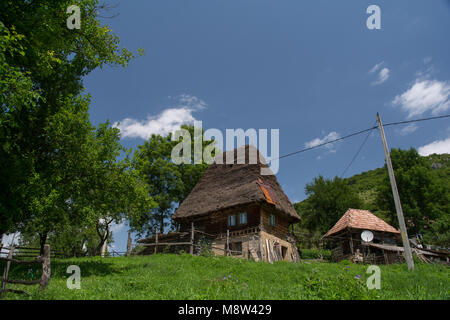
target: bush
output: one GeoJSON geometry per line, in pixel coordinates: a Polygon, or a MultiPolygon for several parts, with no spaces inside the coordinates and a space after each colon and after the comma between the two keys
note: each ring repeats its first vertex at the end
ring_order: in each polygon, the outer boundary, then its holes
{"type": "Polygon", "coordinates": [[[330,250],[318,249],[300,249],[301,253],[301,258],[304,259],[319,259],[323,258],[323,259],[328,261],[331,260],[331,252],[330,250]]]}

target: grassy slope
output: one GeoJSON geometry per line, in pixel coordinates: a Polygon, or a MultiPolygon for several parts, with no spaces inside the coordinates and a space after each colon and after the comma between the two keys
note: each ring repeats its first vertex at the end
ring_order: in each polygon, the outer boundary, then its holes
{"type": "MultiPolygon", "coordinates": [[[[367,277],[366,266],[343,263],[294,263],[280,262],[272,264],[222,257],[194,257],[187,255],[158,254],[154,256],[125,258],[86,258],[52,261],[52,277],[49,287],[45,290],[40,290],[37,286],[29,287],[8,285],[8,287],[23,289],[30,293],[32,299],[450,299],[450,269],[446,266],[417,264],[415,273],[407,273],[405,265],[381,266],[381,290],[368,290],[365,285],[367,277]],[[82,281],[80,290],[69,290],[66,286],[67,277],[66,268],[73,263],[81,268],[82,281]]],[[[15,264],[10,277],[14,279],[26,279],[27,269],[19,269],[15,264]]],[[[25,299],[22,295],[6,294],[5,299],[25,299]]]]}

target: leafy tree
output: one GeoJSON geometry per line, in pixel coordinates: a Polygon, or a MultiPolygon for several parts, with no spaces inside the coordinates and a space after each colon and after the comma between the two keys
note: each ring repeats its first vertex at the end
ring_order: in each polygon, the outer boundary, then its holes
{"type": "Polygon", "coordinates": [[[157,205],[152,199],[148,197],[149,192],[146,184],[141,180],[133,169],[130,157],[131,150],[126,150],[119,144],[120,132],[118,128],[111,128],[107,122],[98,128],[94,141],[96,145],[92,150],[96,150],[95,154],[96,156],[91,166],[92,175],[96,179],[89,186],[89,190],[87,200],[83,205],[85,207],[90,207],[96,220],[96,230],[99,237],[100,237],[97,248],[97,253],[100,253],[101,248],[110,236],[110,226],[112,222],[118,224],[127,219],[132,219],[136,214],[140,214],[146,212],[157,205]],[[126,152],[125,158],[117,163],[116,159],[121,152],[126,152]]]}
{"type": "Polygon", "coordinates": [[[26,193],[26,185],[27,177],[23,173],[29,171],[32,165],[32,160],[26,157],[22,157],[17,151],[19,151],[11,137],[18,134],[20,122],[24,122],[23,117],[19,118],[10,110],[15,106],[20,106],[32,108],[34,107],[39,96],[37,92],[33,90],[33,83],[28,72],[22,71],[20,67],[8,64],[7,58],[14,57],[18,55],[24,55],[22,43],[24,36],[17,33],[14,27],[6,28],[0,19],[0,143],[0,173],[2,178],[0,184],[2,191],[0,194],[0,235],[9,229],[15,222],[23,220],[17,209],[22,206],[23,198],[26,193]]]}
{"type": "Polygon", "coordinates": [[[362,202],[357,193],[351,189],[346,181],[338,177],[331,179],[326,179],[322,176],[318,176],[310,183],[306,185],[305,192],[308,198],[300,204],[297,204],[296,207],[302,219],[301,228],[309,230],[314,233],[318,231],[322,235],[326,233],[341,217],[349,208],[362,208],[362,202]]]}
{"type": "MultiPolygon", "coordinates": [[[[55,155],[54,164],[48,171],[48,176],[43,174],[36,176],[33,186],[34,193],[29,195],[32,207],[30,220],[20,229],[23,234],[39,234],[41,247],[45,244],[48,236],[69,225],[82,230],[95,230],[98,237],[95,254],[100,254],[102,246],[111,236],[110,228],[111,223],[121,223],[124,219],[132,217],[137,213],[149,211],[155,204],[148,196],[148,191],[145,185],[132,170],[129,155],[130,151],[123,148],[119,143],[120,135],[119,129],[110,127],[109,123],[102,124],[95,130],[85,121],[71,123],[59,117],[54,123],[57,130],[47,135],[59,141],[58,151],[55,155]],[[122,161],[115,161],[122,151],[128,153],[122,161]],[[80,137],[73,134],[82,128],[84,123],[85,128],[80,137]]],[[[73,112],[67,111],[68,116],[72,116],[73,112]]],[[[80,120],[76,115],[73,119],[80,120]]]]}
{"type": "MultiPolygon", "coordinates": [[[[430,162],[425,157],[421,157],[415,149],[411,148],[410,150],[392,149],[391,156],[397,185],[407,227],[409,236],[417,234],[423,234],[427,240],[436,239],[432,242],[446,243],[449,244],[449,232],[448,215],[450,211],[450,191],[448,179],[441,180],[437,171],[432,169],[430,162]]],[[[378,191],[377,202],[381,210],[384,210],[389,216],[391,225],[398,226],[398,221],[389,179],[386,168],[383,183],[379,186],[378,191]]]]}
{"type": "Polygon", "coordinates": [[[34,158],[34,164],[32,174],[28,181],[28,192],[24,199],[24,203],[27,219],[17,224],[16,228],[23,233],[38,233],[40,237],[40,244],[42,249],[46,241],[48,234],[60,225],[66,225],[70,223],[76,224],[87,219],[89,211],[77,206],[78,200],[91,180],[89,172],[92,167],[92,136],[94,128],[89,123],[87,110],[89,101],[81,97],[74,99],[68,99],[66,108],[48,118],[47,124],[43,129],[43,133],[46,143],[52,146],[54,150],[49,150],[45,155],[45,159],[38,157],[34,158]]]}
{"type": "Polygon", "coordinates": [[[118,37],[107,27],[100,24],[98,17],[102,7],[97,0],[63,0],[57,1],[47,0],[37,1],[15,0],[0,2],[0,170],[2,194],[0,198],[0,233],[18,230],[39,233],[41,246],[53,231],[68,224],[77,225],[98,220],[95,213],[101,202],[110,202],[105,206],[113,210],[108,214],[116,214],[126,206],[116,195],[121,191],[138,189],[144,194],[142,186],[127,188],[121,184],[119,188],[112,188],[112,181],[134,181],[129,169],[119,168],[111,163],[102,164],[99,143],[106,148],[117,149],[112,140],[101,142],[101,137],[93,136],[94,128],[90,125],[88,110],[90,96],[83,96],[83,77],[95,69],[107,65],[117,65],[126,66],[133,56],[128,50],[121,49],[118,37]],[[75,3],[81,10],[82,28],[78,30],[68,30],[66,8],[75,3]],[[88,195],[100,190],[101,182],[108,186],[102,200],[88,195]]]}
{"type": "MultiPolygon", "coordinates": [[[[98,245],[99,239],[95,227],[91,226],[81,226],[70,224],[66,225],[60,225],[53,231],[48,234],[47,242],[51,247],[54,250],[65,257],[70,257],[93,256],[98,255],[98,245]]],[[[40,239],[38,234],[34,233],[25,233],[20,235],[19,244],[23,246],[28,246],[35,247],[40,245],[40,239]]],[[[109,234],[108,243],[112,241],[112,234],[109,234]]]]}
{"type": "MultiPolygon", "coordinates": [[[[173,147],[178,144],[178,141],[172,141],[172,133],[165,137],[153,134],[143,145],[140,145],[134,155],[134,166],[139,175],[147,184],[150,191],[150,197],[158,204],[155,208],[145,214],[136,217],[131,222],[132,228],[140,234],[151,234],[157,226],[161,232],[164,232],[165,227],[169,225],[174,226],[170,224],[170,217],[176,204],[182,202],[189,194],[208,166],[206,163],[194,164],[194,144],[191,140],[191,163],[187,164],[175,164],[172,160],[171,156],[173,147]]],[[[182,128],[189,131],[191,137],[194,137],[194,127],[183,125],[182,128]]],[[[215,142],[211,141],[202,141],[202,152],[207,145],[215,142]]]]}

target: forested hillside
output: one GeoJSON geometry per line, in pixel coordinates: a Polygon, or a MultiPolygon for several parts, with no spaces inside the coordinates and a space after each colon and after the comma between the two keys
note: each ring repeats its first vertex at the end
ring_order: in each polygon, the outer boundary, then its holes
{"type": "MultiPolygon", "coordinates": [[[[297,226],[296,232],[302,248],[318,247],[320,238],[344,213],[347,208],[354,208],[367,209],[394,226],[398,225],[386,166],[355,175],[349,178],[343,179],[336,177],[332,179],[326,179],[320,176],[306,186],[305,191],[309,198],[293,205],[302,218],[302,222],[297,226]]],[[[420,156],[415,149],[406,150],[392,149],[391,154],[397,183],[410,237],[416,235],[423,236],[425,243],[449,246],[450,178],[449,154],[439,155],[435,154],[425,157],[420,156]]]]}
{"type": "MultiPolygon", "coordinates": [[[[376,202],[377,187],[382,183],[386,172],[386,168],[382,167],[358,174],[346,179],[350,187],[357,192],[358,192],[361,198],[364,202],[364,206],[368,208],[377,209],[376,202]]],[[[434,154],[423,158],[425,158],[429,164],[430,168],[435,170],[442,184],[448,184],[450,179],[450,154],[442,154],[440,155],[434,154]]]]}

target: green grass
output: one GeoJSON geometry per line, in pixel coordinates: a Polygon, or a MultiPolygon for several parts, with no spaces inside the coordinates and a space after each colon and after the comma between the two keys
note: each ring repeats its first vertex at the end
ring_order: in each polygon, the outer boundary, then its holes
{"type": "MultiPolygon", "coordinates": [[[[415,272],[408,272],[405,265],[397,265],[381,266],[381,290],[370,290],[366,288],[367,266],[345,263],[323,263],[319,262],[303,263],[279,262],[272,264],[222,257],[195,257],[188,255],[160,254],[146,257],[86,258],[59,260],[52,260],[52,277],[49,286],[45,291],[36,286],[28,287],[8,284],[8,288],[22,289],[30,293],[30,297],[7,293],[3,299],[445,299],[449,300],[450,282],[449,267],[442,265],[433,265],[417,264],[415,272]],[[69,290],[66,285],[68,275],[65,270],[72,264],[80,266],[81,272],[81,290],[69,290]]],[[[13,264],[10,279],[30,279],[29,268],[21,265],[13,264]]]]}

